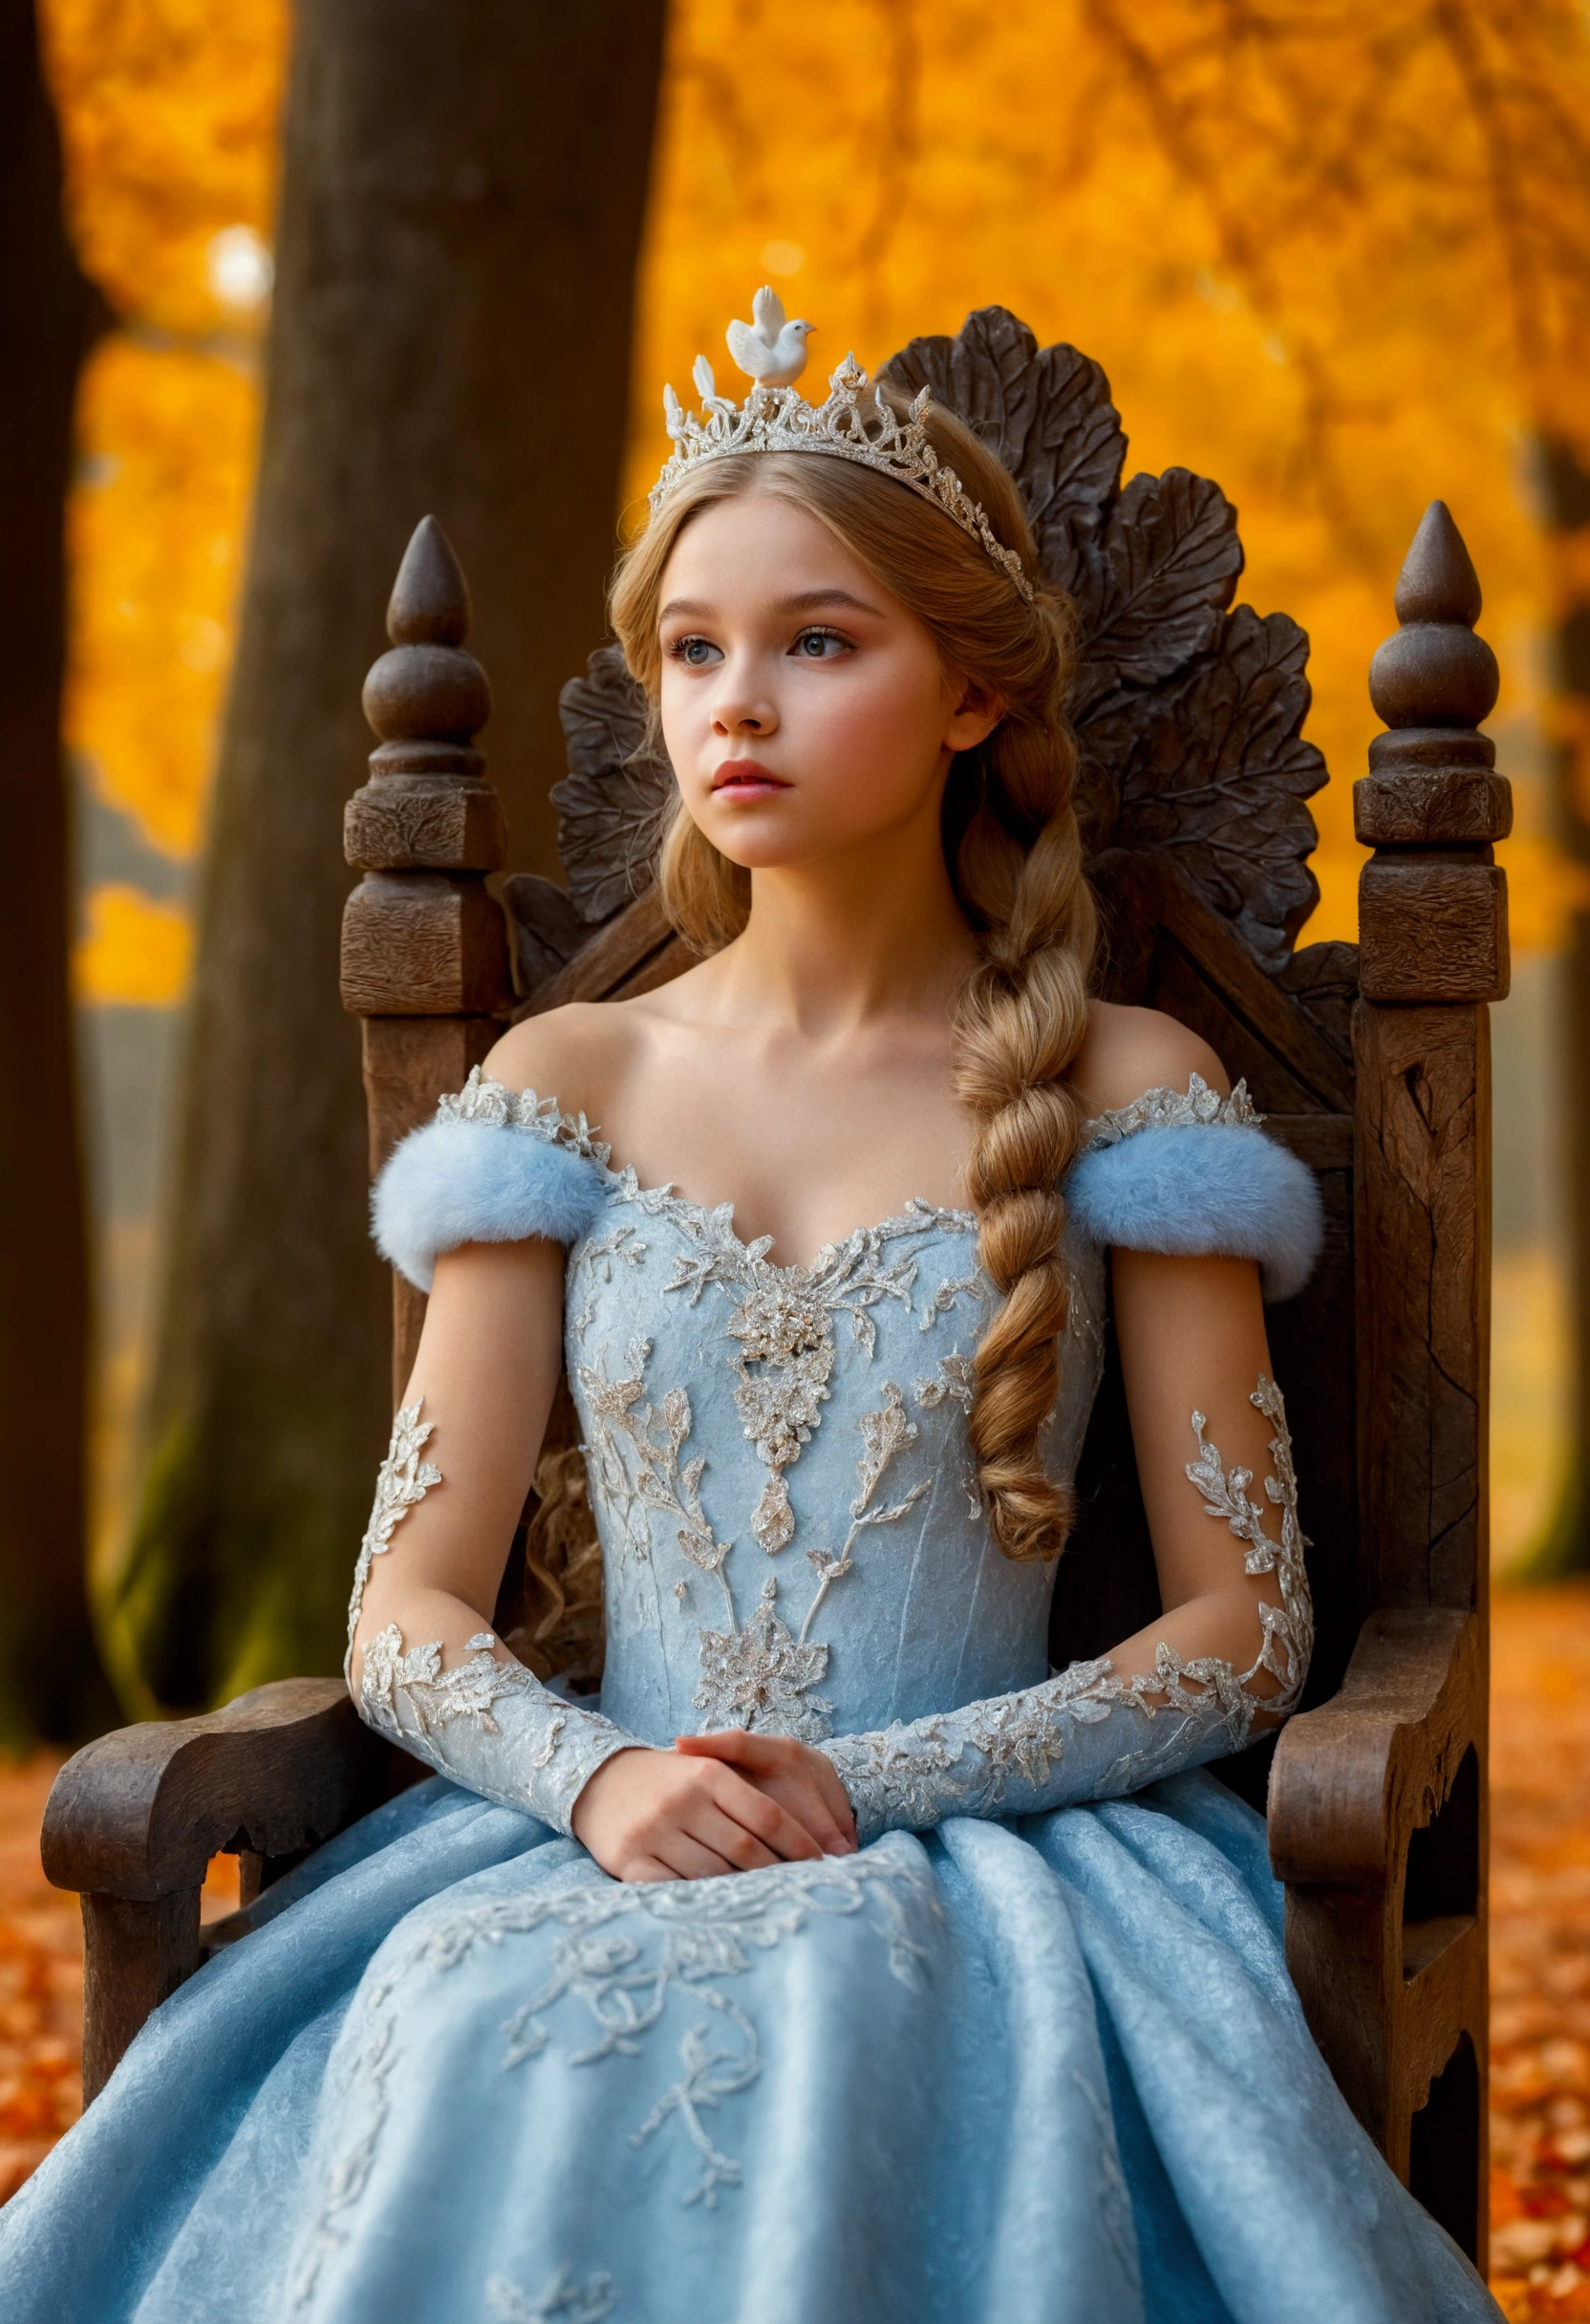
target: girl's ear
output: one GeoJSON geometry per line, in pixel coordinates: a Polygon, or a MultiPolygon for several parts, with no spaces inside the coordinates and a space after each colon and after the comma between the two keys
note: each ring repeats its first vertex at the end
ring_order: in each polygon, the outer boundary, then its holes
{"type": "Polygon", "coordinates": [[[943,739],[945,747],[955,752],[970,749],[984,742],[1005,714],[1007,703],[990,689],[977,684],[968,684],[962,690],[947,723],[943,739]]]}

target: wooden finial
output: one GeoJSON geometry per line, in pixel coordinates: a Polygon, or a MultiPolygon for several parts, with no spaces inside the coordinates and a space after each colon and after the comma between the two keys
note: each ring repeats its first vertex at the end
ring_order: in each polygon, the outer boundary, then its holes
{"type": "MultiPolygon", "coordinates": [[[[480,778],[484,759],[469,742],[491,715],[491,693],[485,672],[462,646],[470,625],[470,597],[462,570],[439,523],[428,515],[419,524],[405,552],[388,606],[387,628],[395,645],[371,668],[363,693],[364,713],[382,743],[370,759],[373,777],[480,778]]],[[[366,868],[390,868],[364,856],[350,858],[366,868]]],[[[471,869],[497,869],[503,860],[500,854],[490,864],[468,864],[471,869]]],[[[465,868],[448,857],[448,868],[465,868]]]]}
{"type": "Polygon", "coordinates": [[[346,860],[368,876],[350,900],[345,925],[343,981],[345,1006],[365,1017],[442,1014],[493,1016],[511,1001],[501,914],[483,882],[506,860],[506,831],[501,803],[484,776],[484,760],[472,739],[491,715],[491,692],[484,670],[462,646],[470,622],[469,593],[462,569],[439,523],[428,515],[418,525],[403,557],[388,608],[388,633],[396,642],[372,667],[362,694],[366,715],[380,742],[370,757],[370,779],[347,804],[344,828],[346,860]],[[435,923],[418,952],[416,933],[424,919],[435,923]],[[434,875],[398,881],[393,874],[434,875]]]}
{"type": "Polygon", "coordinates": [[[1353,786],[1356,836],[1378,850],[1360,880],[1361,990],[1365,999],[1404,1004],[1418,1001],[1473,1002],[1503,998],[1509,985],[1505,880],[1493,862],[1493,845],[1512,829],[1511,785],[1494,771],[1495,744],[1477,728],[1497,699],[1498,675],[1494,655],[1473,628],[1482,605],[1479,578],[1446,504],[1435,500],[1424,515],[1405,562],[1393,599],[1401,625],[1373,656],[1369,678],[1371,700],[1388,729],[1369,744],[1369,773],[1353,786]]]}
{"type": "MultiPolygon", "coordinates": [[[[1377,713],[1393,731],[1474,729],[1494,706],[1499,681],[1494,654],[1472,631],[1483,603],[1478,578],[1461,536],[1445,504],[1437,499],[1428,507],[1403,567],[1393,601],[1402,627],[1377,650],[1370,667],[1370,696],[1377,713]]],[[[1493,764],[1493,746],[1486,753],[1466,752],[1468,763],[1493,764]]]]}
{"type": "MultiPolygon", "coordinates": [[[[342,931],[342,996],[345,1008],[361,1017],[373,1174],[399,1139],[433,1114],[441,1094],[459,1089],[497,1039],[512,998],[505,923],[484,877],[506,861],[506,823],[473,738],[490,716],[491,695],[485,673],[464,647],[471,617],[469,592],[459,561],[434,516],[418,525],[401,562],[386,614],[392,648],[376,662],[364,686],[364,711],[380,742],[370,758],[370,778],[347,804],[344,828],[347,861],[364,874],[347,901],[342,931]]],[[[394,1276],[394,1397],[399,1397],[413,1365],[425,1302],[411,1284],[394,1276]]]]}
{"type": "Polygon", "coordinates": [[[468,584],[449,541],[434,515],[425,515],[418,525],[402,558],[387,609],[387,634],[394,644],[427,643],[461,646],[468,635],[472,615],[468,584]]]}
{"type": "Polygon", "coordinates": [[[1479,618],[1483,601],[1477,573],[1461,535],[1444,501],[1431,501],[1410,545],[1394,594],[1394,609],[1400,623],[1457,624],[1472,630],[1479,618]]]}

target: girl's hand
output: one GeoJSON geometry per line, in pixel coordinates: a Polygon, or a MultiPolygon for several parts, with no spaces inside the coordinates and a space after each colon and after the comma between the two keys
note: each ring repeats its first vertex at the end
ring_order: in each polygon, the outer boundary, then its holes
{"type": "MultiPolygon", "coordinates": [[[[752,1779],[722,1761],[730,1754],[680,1754],[637,1747],[618,1753],[600,1767],[581,1791],[572,1814],[573,1833],[606,1872],[621,1882],[693,1880],[763,1867],[780,1861],[820,1860],[825,1849],[799,1815],[752,1779]]],[[[691,1743],[760,1740],[745,1736],[690,1739],[691,1743]]],[[[816,1817],[826,1831],[834,1829],[832,1816],[816,1817]]]]}
{"type": "Polygon", "coordinates": [[[677,1738],[675,1752],[693,1758],[711,1758],[737,1768],[767,1798],[784,1809],[819,1844],[825,1855],[843,1855],[855,1852],[858,1842],[850,1801],[834,1768],[824,1754],[792,1739],[731,1730],[677,1738]]]}

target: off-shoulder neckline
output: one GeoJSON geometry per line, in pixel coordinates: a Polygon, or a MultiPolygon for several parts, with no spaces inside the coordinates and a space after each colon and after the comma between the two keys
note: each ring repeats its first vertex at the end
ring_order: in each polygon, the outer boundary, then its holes
{"type": "MultiPolygon", "coordinates": [[[[821,1246],[808,1261],[779,1261],[766,1256],[775,1238],[770,1234],[746,1239],[736,1229],[732,1200],[712,1206],[680,1192],[674,1181],[643,1187],[634,1167],[612,1168],[611,1145],[594,1134],[584,1113],[564,1114],[555,1098],[542,1098],[532,1089],[513,1091],[476,1066],[458,1094],[440,1099],[439,1119],[472,1120],[525,1130],[583,1157],[618,1196],[720,1232],[738,1247],[747,1264],[793,1277],[816,1279],[844,1264],[856,1249],[909,1234],[963,1236],[978,1231],[976,1213],[912,1195],[901,1210],[873,1224],[861,1225],[821,1246]]],[[[1107,1110],[1086,1120],[1077,1157],[1116,1144],[1148,1128],[1257,1126],[1264,1118],[1253,1106],[1243,1078],[1224,1098],[1193,1071],[1185,1093],[1162,1086],[1146,1092],[1128,1107],[1107,1110]]]]}

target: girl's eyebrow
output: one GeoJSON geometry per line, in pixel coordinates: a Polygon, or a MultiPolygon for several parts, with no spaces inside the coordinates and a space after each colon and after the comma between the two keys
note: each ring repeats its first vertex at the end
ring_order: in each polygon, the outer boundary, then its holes
{"type": "MultiPolygon", "coordinates": [[[[774,614],[793,614],[827,607],[841,606],[875,615],[881,615],[880,608],[838,587],[807,591],[776,601],[769,609],[774,614]]],[[[717,609],[702,600],[674,599],[664,605],[658,617],[661,621],[673,617],[711,619],[717,609]]]]}

